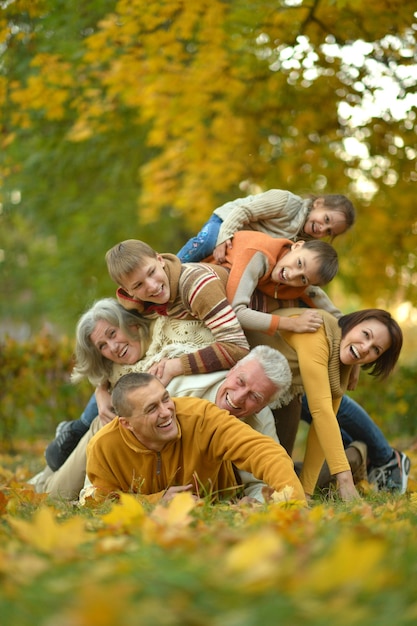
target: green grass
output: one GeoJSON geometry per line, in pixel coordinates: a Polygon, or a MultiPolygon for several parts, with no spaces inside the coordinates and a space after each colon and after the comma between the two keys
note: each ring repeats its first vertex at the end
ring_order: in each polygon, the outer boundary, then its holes
{"type": "Polygon", "coordinates": [[[282,624],[286,626],[409,626],[417,621],[417,598],[415,588],[417,577],[417,499],[412,476],[410,492],[402,496],[369,492],[356,504],[341,503],[336,497],[325,501],[317,496],[309,510],[288,504],[265,505],[252,508],[226,504],[213,506],[203,501],[197,506],[184,497],[171,505],[142,508],[131,495],[119,504],[83,507],[34,494],[25,483],[31,466],[42,460],[41,450],[22,450],[18,455],[0,457],[0,606],[2,624],[25,626],[257,626],[282,624]]]}

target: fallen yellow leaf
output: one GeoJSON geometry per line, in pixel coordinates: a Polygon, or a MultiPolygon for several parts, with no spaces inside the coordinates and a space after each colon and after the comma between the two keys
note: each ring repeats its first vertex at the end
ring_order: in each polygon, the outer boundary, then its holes
{"type": "Polygon", "coordinates": [[[107,524],[119,527],[126,527],[139,522],[145,517],[145,512],[143,506],[134,495],[122,493],[118,502],[113,505],[111,511],[100,518],[107,524]]]}
{"type": "Polygon", "coordinates": [[[78,516],[62,522],[57,522],[55,517],[51,509],[46,507],[42,507],[35,513],[32,521],[27,521],[13,518],[9,518],[9,524],[23,541],[41,552],[59,557],[72,555],[77,547],[88,540],[89,536],[85,529],[85,522],[78,516]]]}
{"type": "Polygon", "coordinates": [[[283,556],[284,548],[283,542],[279,535],[270,529],[264,529],[249,537],[231,548],[226,556],[225,563],[226,576],[231,575],[233,579],[238,574],[237,584],[258,588],[268,586],[275,583],[279,569],[279,560],[283,556]]]}
{"type": "Polygon", "coordinates": [[[152,519],[156,522],[168,526],[188,526],[192,519],[189,515],[190,511],[194,509],[197,503],[189,492],[178,493],[167,505],[160,505],[155,508],[151,515],[152,519]]]}

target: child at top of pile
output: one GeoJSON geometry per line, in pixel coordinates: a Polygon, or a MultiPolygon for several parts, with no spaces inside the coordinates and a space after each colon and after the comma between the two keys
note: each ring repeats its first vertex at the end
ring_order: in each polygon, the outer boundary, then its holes
{"type": "Polygon", "coordinates": [[[215,261],[222,264],[225,260],[226,248],[232,248],[232,239],[237,231],[243,230],[260,231],[275,237],[282,237],[294,240],[320,239],[326,237],[332,239],[348,230],[355,222],[355,209],[350,200],[344,195],[332,194],[303,198],[285,190],[273,189],[265,192],[228,202],[216,209],[197,235],[189,240],[177,254],[182,262],[197,262],[213,254],[215,261]]]}

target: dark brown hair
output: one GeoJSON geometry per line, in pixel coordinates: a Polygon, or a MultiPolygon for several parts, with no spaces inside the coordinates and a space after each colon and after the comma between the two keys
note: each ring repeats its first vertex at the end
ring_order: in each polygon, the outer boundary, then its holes
{"type": "Polygon", "coordinates": [[[132,390],[149,385],[154,380],[158,380],[154,375],[144,372],[131,372],[121,377],[115,385],[111,396],[112,400],[112,404],[117,415],[125,417],[130,417],[134,409],[134,407],[130,399],[130,394],[132,390]]]}
{"type": "Polygon", "coordinates": [[[309,240],[304,243],[303,248],[305,250],[310,250],[314,253],[316,258],[319,262],[318,269],[318,278],[319,280],[318,285],[326,285],[334,278],[338,271],[338,256],[336,251],[331,244],[321,240],[309,240]]]}
{"type": "Polygon", "coordinates": [[[403,342],[403,333],[398,323],[394,320],[389,312],[379,309],[365,309],[360,311],[355,312],[342,316],[338,322],[342,330],[342,337],[344,337],[352,328],[369,319],[376,319],[387,327],[391,340],[391,346],[373,362],[362,366],[364,370],[370,370],[369,374],[382,379],[386,378],[394,368],[398,360],[401,350],[403,342]]]}

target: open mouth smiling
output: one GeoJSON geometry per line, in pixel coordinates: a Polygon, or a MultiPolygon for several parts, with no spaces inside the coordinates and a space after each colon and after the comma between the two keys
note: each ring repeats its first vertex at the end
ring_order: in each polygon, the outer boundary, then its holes
{"type": "Polygon", "coordinates": [[[162,429],[170,427],[173,421],[171,417],[169,420],[162,423],[157,425],[157,427],[162,429]]]}
{"type": "Polygon", "coordinates": [[[349,351],[350,349],[350,352],[354,358],[355,359],[360,359],[361,357],[360,353],[359,352],[355,346],[351,345],[349,351]]]}
{"type": "Polygon", "coordinates": [[[165,286],[161,285],[158,291],[150,295],[150,297],[155,298],[157,298],[161,296],[163,292],[165,286]]]}
{"type": "Polygon", "coordinates": [[[287,268],[283,268],[280,273],[280,280],[284,282],[285,282],[288,280],[289,280],[288,272],[287,268]]]}
{"type": "Polygon", "coordinates": [[[118,353],[119,358],[124,358],[126,356],[128,348],[128,345],[127,345],[118,353]]]}
{"type": "Polygon", "coordinates": [[[226,401],[227,405],[231,407],[235,411],[240,409],[241,408],[237,405],[235,405],[231,399],[229,394],[226,394],[226,401]]]}

